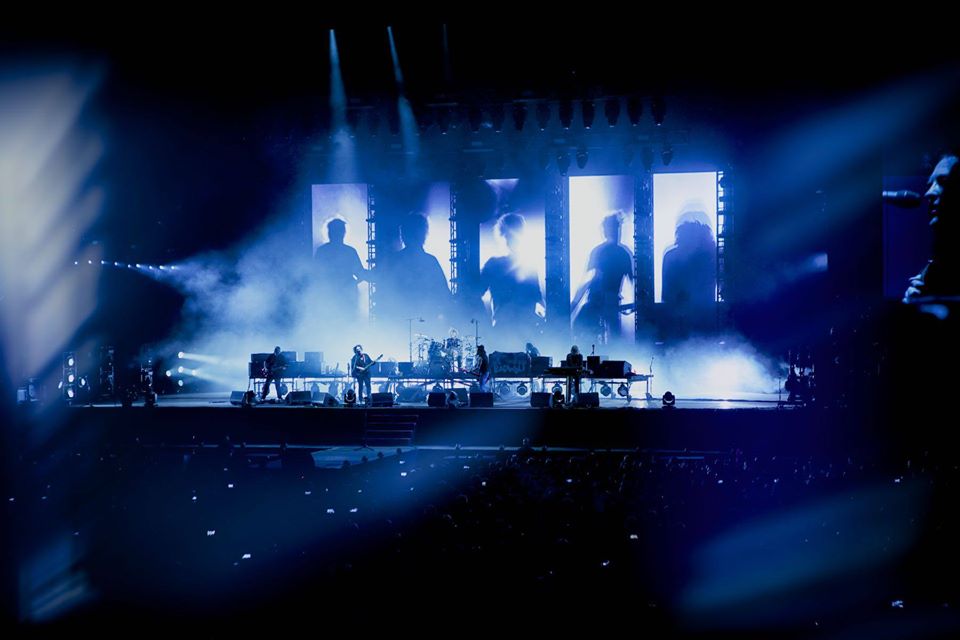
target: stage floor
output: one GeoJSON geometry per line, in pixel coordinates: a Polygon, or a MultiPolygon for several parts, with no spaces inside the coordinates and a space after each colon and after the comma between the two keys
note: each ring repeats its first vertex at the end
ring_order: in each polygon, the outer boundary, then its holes
{"type": "MultiPolygon", "coordinates": [[[[366,446],[395,448],[413,446],[518,447],[526,440],[533,446],[617,449],[689,449],[726,451],[747,445],[779,451],[798,451],[836,446],[861,435],[869,426],[868,421],[852,420],[843,412],[780,405],[776,394],[745,395],[734,398],[679,398],[674,409],[664,409],[660,399],[601,398],[601,408],[538,409],[530,407],[529,396],[499,401],[491,408],[431,408],[422,403],[398,405],[390,408],[301,406],[268,403],[246,408],[231,404],[228,394],[221,392],[159,396],[156,407],[145,407],[141,400],[128,409],[118,404],[73,405],[62,412],[68,423],[66,432],[123,443],[128,441],[159,446],[229,444],[300,445],[322,447],[366,446]]],[[[35,423],[23,433],[37,433],[35,423]]]]}
{"type": "MultiPolygon", "coordinates": [[[[676,409],[706,409],[711,410],[756,409],[770,410],[779,408],[781,399],[775,394],[743,393],[731,398],[677,398],[676,409]]],[[[230,392],[209,392],[207,393],[188,393],[158,396],[157,407],[199,408],[217,407],[235,409],[240,408],[230,404],[230,392]]],[[[616,397],[606,398],[600,397],[600,409],[621,409],[664,410],[660,396],[649,400],[636,396],[628,401],[624,398],[616,397]]],[[[502,399],[495,399],[495,407],[484,409],[488,411],[502,408],[517,409],[531,409],[529,395],[521,397],[513,396],[502,399]]],[[[313,408],[307,405],[290,406],[283,403],[279,403],[275,400],[262,404],[255,405],[254,410],[301,410],[313,408]]],[[[415,409],[419,410],[432,409],[424,402],[398,404],[391,409],[415,409]]],[[[97,402],[87,405],[74,405],[78,407],[120,407],[119,402],[102,403],[97,402]]],[[[323,407],[324,410],[337,409],[352,411],[369,407],[341,407],[323,407]]],[[[144,405],[141,400],[134,405],[144,405]]],[[[447,409],[435,409],[442,412],[447,409]]]]}

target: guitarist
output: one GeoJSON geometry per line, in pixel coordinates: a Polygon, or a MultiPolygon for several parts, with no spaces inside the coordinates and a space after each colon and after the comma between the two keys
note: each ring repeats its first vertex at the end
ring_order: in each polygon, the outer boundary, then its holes
{"type": "Polygon", "coordinates": [[[365,387],[368,401],[371,394],[371,375],[370,368],[374,362],[369,355],[363,352],[362,345],[358,344],[352,349],[354,353],[350,362],[351,375],[355,378],[358,389],[358,401],[361,403],[365,402],[364,389],[365,387]]]}
{"type": "Polygon", "coordinates": [[[477,361],[477,365],[473,372],[479,379],[478,384],[480,392],[485,392],[489,391],[489,384],[491,375],[489,358],[485,350],[484,345],[478,345],[476,353],[477,361]]]}
{"type": "Polygon", "coordinates": [[[280,379],[287,366],[287,361],[281,353],[281,346],[276,346],[273,353],[267,357],[264,363],[264,371],[266,379],[262,388],[261,397],[261,401],[265,401],[270,389],[271,380],[276,388],[278,398],[282,400],[280,388],[280,379]]]}

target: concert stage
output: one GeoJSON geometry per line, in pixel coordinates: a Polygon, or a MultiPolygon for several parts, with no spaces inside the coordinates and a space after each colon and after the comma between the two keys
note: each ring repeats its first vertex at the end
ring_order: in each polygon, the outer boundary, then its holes
{"type": "Polygon", "coordinates": [[[600,408],[539,409],[530,407],[528,397],[498,403],[492,408],[430,408],[421,403],[387,408],[296,406],[269,403],[252,407],[233,406],[224,394],[161,395],[155,407],[96,404],[70,407],[67,412],[70,430],[121,444],[136,442],[148,445],[248,445],[330,447],[498,447],[519,448],[526,437],[532,447],[601,449],[702,450],[727,451],[744,447],[758,453],[798,455],[853,448],[865,440],[865,421],[849,421],[847,412],[804,409],[779,404],[775,395],[733,399],[678,399],[676,408],[664,409],[660,401],[603,399],[600,408]]]}

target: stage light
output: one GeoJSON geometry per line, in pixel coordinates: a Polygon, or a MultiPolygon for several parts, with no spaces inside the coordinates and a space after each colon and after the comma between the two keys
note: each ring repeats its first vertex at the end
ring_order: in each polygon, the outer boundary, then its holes
{"type": "Polygon", "coordinates": [[[562,387],[559,383],[555,383],[551,389],[551,393],[555,394],[559,392],[562,393],[562,387]]]}
{"type": "Polygon", "coordinates": [[[343,399],[345,406],[352,407],[356,405],[357,399],[356,393],[353,388],[349,388],[344,394],[343,399]]]}
{"type": "Polygon", "coordinates": [[[71,373],[71,374],[68,375],[67,379],[68,383],[74,383],[75,379],[75,375],[71,373]]]}
{"type": "Polygon", "coordinates": [[[549,123],[551,112],[549,104],[542,102],[538,105],[536,115],[539,128],[542,132],[546,129],[549,123]]]}
{"type": "Polygon", "coordinates": [[[564,403],[564,396],[562,390],[555,390],[551,396],[550,403],[552,408],[558,408],[563,407],[564,403]]]}
{"type": "Polygon", "coordinates": [[[437,393],[443,393],[444,389],[441,384],[437,383],[433,386],[432,392],[437,393]]]}
{"type": "Polygon", "coordinates": [[[88,265],[92,265],[93,264],[92,260],[88,260],[88,265]]]}
{"type": "Polygon", "coordinates": [[[75,365],[75,357],[72,355],[68,355],[67,360],[67,366],[70,367],[74,367],[75,365]]]}
{"type": "Polygon", "coordinates": [[[570,164],[570,158],[569,153],[563,151],[558,153],[556,159],[557,167],[559,171],[561,176],[566,176],[568,172],[570,164]]]}
{"type": "Polygon", "coordinates": [[[69,399],[73,399],[75,395],[75,392],[73,388],[68,388],[66,392],[66,394],[69,399]]]}
{"type": "Polygon", "coordinates": [[[579,169],[584,169],[587,164],[589,157],[588,151],[586,147],[582,146],[576,151],[576,162],[579,169]]]}
{"type": "Polygon", "coordinates": [[[448,133],[450,125],[450,111],[445,106],[438,111],[437,120],[439,130],[442,135],[446,135],[448,133]]]}
{"type": "Polygon", "coordinates": [[[609,384],[605,383],[601,386],[600,393],[605,397],[609,397],[612,393],[612,389],[609,384]]]}
{"type": "Polygon", "coordinates": [[[494,131],[498,133],[502,131],[505,118],[505,110],[503,104],[495,104],[491,109],[491,118],[494,131]]]}
{"type": "Polygon", "coordinates": [[[664,166],[669,166],[673,158],[673,151],[672,147],[669,143],[665,143],[662,150],[661,156],[664,166]]]}
{"type": "Polygon", "coordinates": [[[447,391],[446,400],[445,404],[447,408],[458,408],[460,405],[459,398],[455,391],[451,389],[447,391]]]}
{"type": "Polygon", "coordinates": [[[184,372],[184,368],[183,366],[179,366],[177,369],[177,372],[181,374],[184,372]]]}
{"type": "Polygon", "coordinates": [[[113,263],[115,267],[120,267],[120,263],[119,262],[115,262],[113,263]]]}
{"type": "Polygon", "coordinates": [[[86,387],[86,378],[81,376],[79,380],[79,385],[81,388],[86,387]]]}
{"type": "Polygon", "coordinates": [[[550,163],[550,151],[547,147],[540,150],[538,157],[539,163],[540,168],[544,170],[548,170],[550,163]]]}
{"type": "Polygon", "coordinates": [[[498,384],[497,392],[502,398],[508,395],[510,391],[509,385],[505,382],[498,384]]]}
{"type": "Polygon", "coordinates": [[[568,130],[571,125],[573,114],[573,106],[571,100],[560,100],[558,107],[558,117],[562,127],[564,130],[568,130]]]}
{"type": "Polygon", "coordinates": [[[355,136],[359,128],[360,120],[360,111],[357,109],[351,109],[346,111],[345,115],[350,134],[351,137],[355,136]]]}
{"type": "Polygon", "coordinates": [[[609,98],[606,102],[604,108],[605,116],[609,126],[614,127],[617,125],[620,113],[620,98],[609,98]]]}
{"type": "Polygon", "coordinates": [[[642,153],[642,162],[644,170],[648,173],[652,171],[654,160],[654,156],[652,148],[648,146],[643,148],[642,153]]]}
{"type": "Polygon", "coordinates": [[[181,379],[180,379],[177,381],[178,387],[183,387],[184,385],[184,381],[181,379]]]}
{"type": "Polygon", "coordinates": [[[482,123],[482,112],[480,108],[472,105],[468,110],[468,121],[470,128],[473,133],[478,133],[482,123]]]}
{"type": "Polygon", "coordinates": [[[74,265],[77,266],[75,265],[79,265],[79,261],[74,261],[74,265]]]}
{"type": "Polygon", "coordinates": [[[584,129],[591,129],[595,118],[595,101],[586,99],[581,102],[581,112],[584,129]]]}
{"type": "Polygon", "coordinates": [[[179,359],[183,359],[184,357],[184,352],[180,351],[179,353],[178,351],[178,357],[179,359]]]}
{"type": "Polygon", "coordinates": [[[666,109],[665,99],[661,96],[657,96],[653,98],[651,105],[651,112],[655,125],[659,127],[662,125],[665,117],[666,109]]]}
{"type": "Polygon", "coordinates": [[[386,115],[387,117],[388,129],[391,135],[395,136],[399,135],[400,127],[399,115],[396,109],[388,107],[386,115]]]}
{"type": "Polygon", "coordinates": [[[642,101],[637,97],[632,97],[627,99],[627,115],[632,126],[638,126],[642,113],[642,101]]]}
{"type": "Polygon", "coordinates": [[[135,264],[135,265],[137,269],[140,269],[141,267],[142,266],[138,263],[135,264]]]}
{"type": "Polygon", "coordinates": [[[629,394],[629,386],[625,383],[621,383],[617,390],[618,395],[622,397],[627,397],[629,394]]]}
{"type": "Polygon", "coordinates": [[[518,131],[522,131],[524,127],[527,114],[527,106],[521,103],[514,103],[512,111],[512,116],[515,128],[518,131]]]}
{"type": "Polygon", "coordinates": [[[516,393],[520,396],[524,396],[528,393],[528,388],[526,384],[521,382],[517,387],[516,389],[516,393]]]}
{"type": "Polygon", "coordinates": [[[673,393],[668,390],[668,391],[663,394],[662,399],[662,404],[663,408],[675,408],[676,399],[673,393]]]}

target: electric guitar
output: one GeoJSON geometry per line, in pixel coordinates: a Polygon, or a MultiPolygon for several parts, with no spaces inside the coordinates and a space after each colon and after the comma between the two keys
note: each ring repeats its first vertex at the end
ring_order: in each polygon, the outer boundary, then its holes
{"type": "Polygon", "coordinates": [[[278,377],[288,368],[288,364],[280,365],[274,364],[272,368],[267,366],[266,362],[264,362],[262,370],[262,376],[266,377],[273,374],[278,377]]]}
{"type": "Polygon", "coordinates": [[[366,374],[370,367],[381,360],[384,354],[380,354],[378,357],[367,365],[363,366],[355,366],[353,372],[353,376],[355,377],[366,374]]]}

